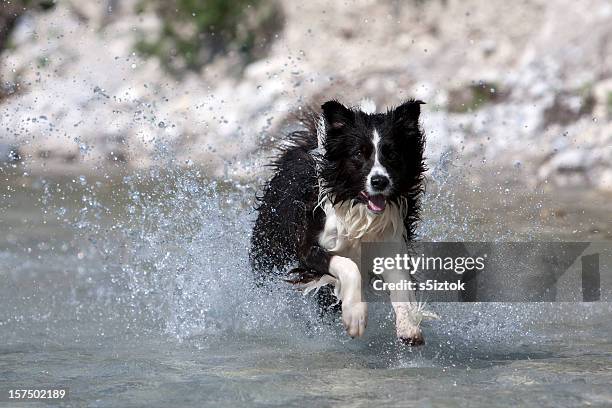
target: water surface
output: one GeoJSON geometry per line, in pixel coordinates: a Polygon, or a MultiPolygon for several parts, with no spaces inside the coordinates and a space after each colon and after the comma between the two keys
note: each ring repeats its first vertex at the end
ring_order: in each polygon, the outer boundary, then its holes
{"type": "MultiPolygon", "coordinates": [[[[67,406],[368,406],[375,404],[394,406],[612,406],[612,308],[609,303],[503,304],[431,304],[443,318],[425,326],[427,345],[414,350],[395,343],[390,307],[384,304],[371,304],[367,336],[357,340],[348,339],[336,317],[321,317],[312,301],[281,285],[266,290],[253,286],[246,255],[253,214],[251,208],[256,182],[227,182],[206,180],[198,170],[156,171],[109,177],[50,178],[16,175],[2,177],[0,213],[0,388],[68,386],[71,394],[67,406]]],[[[489,187],[452,186],[434,176],[426,198],[420,237],[433,240],[533,239],[612,240],[609,198],[590,192],[529,192],[508,183],[489,187]]]]}

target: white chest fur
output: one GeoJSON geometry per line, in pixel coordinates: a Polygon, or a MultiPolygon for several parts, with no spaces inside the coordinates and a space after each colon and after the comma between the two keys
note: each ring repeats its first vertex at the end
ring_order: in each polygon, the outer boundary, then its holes
{"type": "Polygon", "coordinates": [[[319,236],[319,245],[334,254],[349,258],[359,265],[361,245],[362,242],[401,242],[404,233],[403,214],[403,205],[389,204],[382,214],[372,214],[365,205],[358,204],[354,205],[347,202],[334,206],[326,199],[320,204],[326,215],[325,227],[319,236]]]}

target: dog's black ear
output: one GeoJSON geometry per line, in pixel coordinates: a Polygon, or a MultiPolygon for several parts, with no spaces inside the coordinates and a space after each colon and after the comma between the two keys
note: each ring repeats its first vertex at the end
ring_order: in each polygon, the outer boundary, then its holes
{"type": "Polygon", "coordinates": [[[411,99],[405,102],[396,108],[393,112],[393,120],[395,124],[413,124],[418,122],[420,114],[420,105],[425,104],[425,102],[418,100],[411,99]]]}
{"type": "Polygon", "coordinates": [[[326,122],[330,129],[340,129],[351,123],[354,119],[354,115],[352,111],[348,108],[343,105],[339,102],[335,100],[331,100],[324,103],[321,107],[323,112],[323,116],[326,122]]]}

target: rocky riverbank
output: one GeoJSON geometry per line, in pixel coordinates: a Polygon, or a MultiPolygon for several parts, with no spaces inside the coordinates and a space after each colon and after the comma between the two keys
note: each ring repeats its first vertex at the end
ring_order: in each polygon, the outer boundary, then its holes
{"type": "Polygon", "coordinates": [[[136,39],[159,31],[161,22],[154,13],[136,12],[136,1],[120,2],[110,15],[103,4],[60,0],[52,10],[26,13],[19,19],[10,37],[10,46],[0,56],[3,96],[0,100],[0,153],[15,158],[15,147],[28,170],[77,174],[85,169],[101,171],[113,166],[145,167],[171,158],[184,165],[201,164],[217,177],[252,175],[261,171],[261,162],[278,140],[278,133],[287,127],[291,111],[334,97],[352,103],[367,95],[383,106],[414,96],[427,102],[422,116],[429,140],[427,155],[434,164],[444,152],[452,152],[458,163],[473,168],[475,177],[491,165],[521,170],[531,182],[612,190],[612,5],[606,1],[527,1],[518,6],[510,3],[469,1],[379,2],[361,0],[350,4],[315,1],[302,4],[283,0],[284,28],[270,39],[268,55],[239,69],[236,56],[230,53],[213,61],[198,72],[187,72],[179,78],[168,73],[157,59],[141,57],[135,50],[136,39]]]}

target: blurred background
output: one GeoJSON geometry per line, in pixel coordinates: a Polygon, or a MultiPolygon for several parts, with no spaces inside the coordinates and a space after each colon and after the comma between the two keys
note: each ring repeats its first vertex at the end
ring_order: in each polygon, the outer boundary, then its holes
{"type": "Polygon", "coordinates": [[[612,4],[604,0],[564,1],[528,0],[517,3],[438,0],[325,2],[321,1],[233,0],[110,0],[88,1],[64,0],[2,0],[0,11],[0,120],[0,161],[21,163],[28,171],[77,175],[149,167],[170,156],[180,165],[201,165],[211,177],[250,178],[257,176],[281,132],[291,126],[291,112],[333,98],[355,105],[363,96],[375,99],[380,109],[414,96],[427,102],[422,121],[428,136],[427,156],[432,164],[448,153],[456,163],[468,164],[470,179],[477,181],[513,177],[530,189],[539,186],[612,191],[612,4]]]}
{"type": "MultiPolygon", "coordinates": [[[[384,301],[369,305],[370,322],[365,339],[349,340],[336,316],[321,317],[314,301],[280,281],[268,291],[254,285],[247,255],[254,214],[254,196],[271,171],[266,166],[285,132],[298,127],[292,113],[336,97],[350,106],[369,96],[382,110],[412,97],[423,100],[422,124],[427,135],[427,186],[417,238],[426,241],[612,241],[612,2],[605,0],[526,0],[518,1],[435,0],[375,1],[203,0],[0,0],[0,389],[70,386],[71,404],[105,406],[239,406],[372,405],[372,401],[401,406],[611,406],[611,302],[431,305],[443,318],[425,326],[427,346],[415,351],[396,343],[393,313],[384,301]]],[[[602,268],[602,300],[610,300],[610,273],[602,268]]],[[[516,276],[500,277],[513,288],[516,276]]]]}

